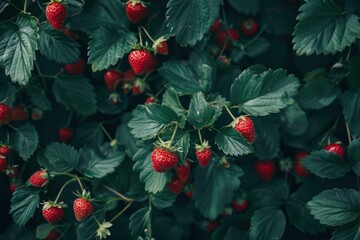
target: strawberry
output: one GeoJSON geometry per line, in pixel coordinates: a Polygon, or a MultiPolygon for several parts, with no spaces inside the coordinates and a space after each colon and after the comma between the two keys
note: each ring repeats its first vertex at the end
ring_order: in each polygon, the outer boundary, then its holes
{"type": "Polygon", "coordinates": [[[189,160],[186,160],[186,165],[180,165],[176,166],[176,174],[179,179],[184,183],[185,183],[189,180],[190,176],[191,167],[190,162],[189,160]]]}
{"type": "Polygon", "coordinates": [[[129,93],[132,88],[132,87],[129,83],[125,83],[122,85],[123,91],[126,95],[127,94],[129,93]]]}
{"type": "Polygon", "coordinates": [[[128,58],[130,65],[135,73],[135,74],[139,75],[150,72],[155,69],[156,65],[156,60],[155,58],[149,51],[145,50],[134,50],[129,54],[128,58]]]}
{"type": "Polygon", "coordinates": [[[241,212],[239,213],[244,212],[247,208],[249,203],[247,199],[239,198],[232,200],[232,205],[234,209],[237,212],[241,212]]]}
{"type": "Polygon", "coordinates": [[[294,168],[295,173],[299,176],[302,177],[306,177],[310,175],[310,172],[301,164],[301,160],[307,156],[308,154],[308,153],[303,151],[298,153],[297,153],[295,157],[294,168]]]}
{"type": "Polygon", "coordinates": [[[44,114],[42,110],[35,108],[34,107],[31,111],[31,116],[32,120],[36,121],[41,119],[43,118],[43,114],[44,114]]]}
{"type": "Polygon", "coordinates": [[[6,171],[7,176],[11,178],[16,178],[18,175],[18,170],[17,166],[9,166],[6,171]]]}
{"type": "Polygon", "coordinates": [[[255,141],[256,137],[255,128],[253,122],[250,117],[245,116],[241,116],[237,118],[231,124],[234,129],[242,135],[244,139],[246,139],[249,143],[253,143],[255,141]]]}
{"type": "Polygon", "coordinates": [[[269,161],[258,161],[255,165],[255,171],[259,177],[263,179],[265,181],[270,181],[272,178],[275,171],[275,165],[273,162],[269,161]]]}
{"type": "Polygon", "coordinates": [[[152,153],[151,158],[154,169],[157,172],[165,172],[170,169],[176,166],[177,163],[179,159],[177,153],[171,149],[169,149],[160,146],[155,148],[152,153]]]}
{"type": "Polygon", "coordinates": [[[75,63],[71,64],[66,64],[64,68],[67,74],[70,75],[79,75],[83,73],[85,68],[85,63],[83,59],[83,58],[80,57],[75,63]]]}
{"type": "Polygon", "coordinates": [[[136,78],[132,87],[132,92],[134,96],[139,95],[145,91],[146,85],[145,81],[144,80],[140,78],[136,78]]]}
{"type": "Polygon", "coordinates": [[[204,231],[208,232],[212,232],[217,228],[218,224],[218,222],[216,221],[203,221],[201,225],[204,231]]]}
{"type": "Polygon", "coordinates": [[[51,224],[61,221],[64,215],[64,209],[66,206],[65,204],[61,203],[57,203],[49,201],[50,202],[45,202],[45,203],[42,209],[42,213],[45,220],[46,220],[51,224]]]}
{"type": "Polygon", "coordinates": [[[10,153],[11,149],[11,147],[7,145],[1,145],[0,148],[0,155],[5,156],[6,156],[10,153]]]}
{"type": "Polygon", "coordinates": [[[15,104],[12,108],[12,115],[11,120],[14,121],[22,122],[27,120],[28,116],[27,112],[24,107],[23,105],[19,104],[15,104]]]}
{"type": "Polygon", "coordinates": [[[50,231],[44,240],[58,240],[60,236],[60,233],[57,231],[53,229],[53,230],[50,231]]]}
{"type": "Polygon", "coordinates": [[[224,218],[232,215],[233,211],[234,210],[230,207],[225,207],[224,211],[220,214],[224,217],[224,218]]]}
{"type": "Polygon", "coordinates": [[[219,47],[223,48],[225,44],[226,44],[226,47],[225,47],[227,50],[231,50],[232,48],[232,42],[230,41],[238,41],[240,37],[238,31],[234,29],[230,29],[226,30],[219,31],[216,37],[216,41],[219,46],[219,47]],[[230,38],[229,39],[229,40],[226,39],[230,38]],[[226,43],[227,42],[227,45],[226,43]]]}
{"type": "Polygon", "coordinates": [[[132,69],[130,69],[124,73],[123,76],[124,80],[129,81],[133,80],[136,76],[136,75],[132,69]]]}
{"type": "Polygon", "coordinates": [[[73,131],[72,129],[67,127],[62,127],[64,128],[60,128],[58,133],[59,139],[61,142],[65,142],[65,143],[69,141],[73,136],[73,131]]]}
{"type": "Polygon", "coordinates": [[[46,17],[49,23],[54,29],[59,30],[63,29],[64,24],[67,17],[67,10],[64,4],[63,4],[57,0],[56,1],[52,0],[52,2],[46,6],[46,17]]]}
{"type": "Polygon", "coordinates": [[[128,17],[129,21],[135,24],[140,22],[146,18],[149,14],[149,10],[147,6],[140,0],[131,0],[127,2],[126,7],[126,13],[128,17]]]}
{"type": "Polygon", "coordinates": [[[104,80],[106,85],[110,92],[115,90],[115,87],[118,81],[119,81],[123,78],[123,74],[120,71],[116,70],[107,70],[104,75],[104,80]]]}
{"type": "Polygon", "coordinates": [[[259,26],[258,22],[252,19],[249,19],[241,23],[241,29],[244,35],[248,37],[254,36],[258,31],[259,30],[259,26]]]}
{"type": "Polygon", "coordinates": [[[161,37],[155,41],[154,42],[152,47],[157,51],[154,52],[162,55],[168,55],[168,45],[166,41],[166,38],[165,37],[161,37]]]}
{"type": "Polygon", "coordinates": [[[155,98],[156,97],[150,96],[146,98],[145,103],[145,104],[149,104],[156,103],[159,101],[155,98]]]}
{"type": "Polygon", "coordinates": [[[215,20],[212,25],[211,24],[210,31],[211,33],[215,33],[219,31],[221,27],[222,24],[220,20],[215,20]]]}
{"type": "Polygon", "coordinates": [[[7,170],[8,166],[7,160],[6,157],[2,156],[0,156],[0,172],[5,172],[7,170]]]}
{"type": "Polygon", "coordinates": [[[73,209],[75,217],[77,221],[82,221],[86,219],[93,211],[93,207],[92,200],[90,197],[90,193],[83,190],[83,193],[78,198],[74,200],[73,205],[73,209]]]}
{"type": "Polygon", "coordinates": [[[345,151],[341,144],[339,143],[333,143],[326,145],[324,148],[326,151],[336,154],[342,158],[345,156],[345,151]]]}
{"type": "Polygon", "coordinates": [[[195,147],[196,151],[195,152],[197,159],[200,165],[200,166],[204,168],[208,166],[209,162],[210,161],[212,157],[212,153],[211,148],[208,143],[207,141],[203,141],[203,144],[199,145],[196,144],[195,147]]]}
{"type": "Polygon", "coordinates": [[[121,98],[119,94],[117,93],[111,93],[108,98],[108,101],[113,105],[115,105],[119,103],[120,101],[121,103],[121,98]]]}
{"type": "Polygon", "coordinates": [[[0,103],[0,124],[7,124],[11,121],[12,113],[12,109],[7,105],[3,103],[0,103]]]}
{"type": "Polygon", "coordinates": [[[194,188],[191,184],[190,186],[186,186],[183,192],[187,197],[192,198],[193,194],[194,188]]]}
{"type": "Polygon", "coordinates": [[[12,179],[9,185],[9,189],[11,193],[14,193],[18,187],[20,187],[22,184],[21,180],[12,179]]]}
{"type": "Polygon", "coordinates": [[[46,170],[39,170],[34,173],[33,173],[29,179],[30,186],[31,185],[35,187],[41,188],[47,184],[48,182],[48,172],[47,174],[46,170]]]}
{"type": "Polygon", "coordinates": [[[176,194],[182,193],[181,192],[182,190],[184,185],[183,183],[179,178],[175,177],[168,183],[167,187],[170,189],[171,193],[172,192],[176,194]]]}

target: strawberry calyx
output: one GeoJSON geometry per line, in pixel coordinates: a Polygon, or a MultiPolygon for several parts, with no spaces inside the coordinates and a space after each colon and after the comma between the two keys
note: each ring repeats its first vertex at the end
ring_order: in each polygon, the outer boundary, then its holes
{"type": "Polygon", "coordinates": [[[133,6],[137,5],[135,4],[140,4],[144,7],[147,7],[151,5],[150,3],[145,2],[141,0],[130,0],[128,1],[124,4],[129,4],[129,3],[133,6]]]}
{"type": "Polygon", "coordinates": [[[158,148],[159,148],[166,149],[164,150],[174,153],[172,152],[177,152],[181,151],[181,148],[177,147],[171,145],[171,141],[163,141],[160,137],[159,140],[153,144],[158,148]]]}
{"type": "Polygon", "coordinates": [[[205,140],[201,143],[203,144],[195,144],[195,149],[200,152],[205,151],[203,150],[208,149],[212,147],[210,146],[208,141],[206,140],[205,140]]]}
{"type": "Polygon", "coordinates": [[[42,203],[43,207],[43,210],[46,210],[52,208],[50,207],[65,208],[68,206],[63,202],[47,201],[48,202],[44,202],[42,203]]]}
{"type": "Polygon", "coordinates": [[[147,42],[145,42],[145,44],[138,43],[133,46],[133,50],[145,50],[149,52],[156,52],[156,47],[154,48],[153,46],[149,46],[149,43],[147,42]]]}
{"type": "Polygon", "coordinates": [[[117,93],[111,93],[108,98],[108,100],[111,104],[115,105],[120,102],[121,102],[121,98],[119,94],[117,93]]]}
{"type": "Polygon", "coordinates": [[[76,194],[74,195],[80,198],[82,198],[90,202],[93,202],[94,200],[95,199],[91,198],[91,194],[90,192],[85,190],[84,188],[81,193],[77,192],[73,194],[76,194]]]}

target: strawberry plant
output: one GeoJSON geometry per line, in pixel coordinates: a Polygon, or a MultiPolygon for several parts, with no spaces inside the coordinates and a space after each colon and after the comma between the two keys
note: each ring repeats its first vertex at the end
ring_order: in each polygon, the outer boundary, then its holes
{"type": "Polygon", "coordinates": [[[354,0],[114,0],[2,0],[0,5],[0,189],[2,194],[0,212],[0,239],[60,239],[73,240],[110,239],[136,239],[140,240],[235,239],[249,240],[304,239],[359,240],[360,225],[360,1],[354,0]]]}

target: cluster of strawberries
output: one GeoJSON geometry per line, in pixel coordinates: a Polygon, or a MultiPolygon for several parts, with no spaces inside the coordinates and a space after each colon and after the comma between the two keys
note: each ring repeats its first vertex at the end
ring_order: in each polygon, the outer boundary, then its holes
{"type": "Polygon", "coordinates": [[[9,165],[7,158],[9,155],[11,151],[11,147],[8,145],[3,144],[1,145],[0,146],[0,172],[5,172],[8,177],[12,179],[11,180],[9,186],[9,190],[13,193],[16,189],[18,187],[21,185],[21,180],[20,180],[17,178],[19,173],[18,170],[18,166],[14,165],[9,165]]]}

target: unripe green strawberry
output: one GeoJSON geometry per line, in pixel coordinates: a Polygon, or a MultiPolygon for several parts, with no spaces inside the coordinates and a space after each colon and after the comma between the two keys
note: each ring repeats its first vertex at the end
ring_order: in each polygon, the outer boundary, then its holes
{"type": "Polygon", "coordinates": [[[58,30],[62,30],[67,17],[67,10],[65,6],[61,2],[53,1],[51,3],[47,5],[46,10],[46,16],[49,23],[54,29],[58,30]]]}
{"type": "Polygon", "coordinates": [[[47,174],[46,170],[39,170],[32,174],[29,180],[29,182],[32,186],[36,187],[41,188],[47,184],[48,182],[48,172],[47,174]]]}

